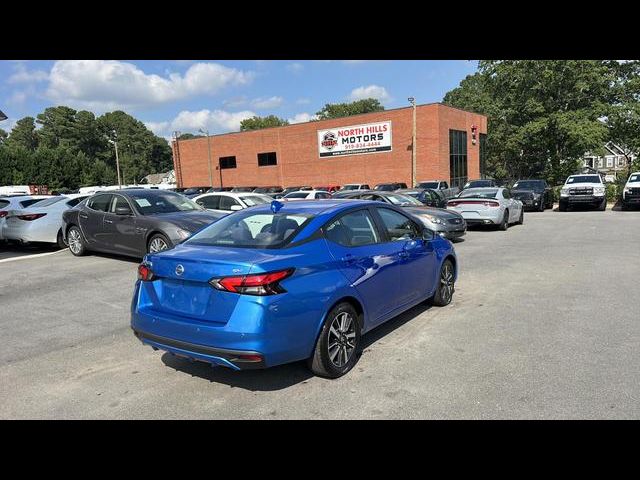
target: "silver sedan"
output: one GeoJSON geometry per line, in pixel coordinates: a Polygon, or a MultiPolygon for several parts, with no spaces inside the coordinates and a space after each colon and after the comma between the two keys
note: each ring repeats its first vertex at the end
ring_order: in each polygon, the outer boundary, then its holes
{"type": "Polygon", "coordinates": [[[464,190],[456,197],[448,201],[447,205],[447,209],[461,214],[465,219],[468,225],[480,224],[489,225],[497,225],[502,230],[506,230],[513,223],[522,224],[524,220],[524,211],[522,202],[511,197],[509,189],[501,187],[487,187],[485,188],[471,188],[464,190]]]}

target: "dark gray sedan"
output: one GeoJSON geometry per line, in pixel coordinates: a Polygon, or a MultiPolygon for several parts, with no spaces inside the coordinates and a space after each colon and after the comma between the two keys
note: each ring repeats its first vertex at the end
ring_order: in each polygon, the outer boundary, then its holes
{"type": "Polygon", "coordinates": [[[413,215],[418,217],[424,225],[429,229],[448,239],[458,238],[465,235],[467,227],[465,220],[460,214],[443,209],[429,207],[425,205],[417,199],[411,196],[396,192],[356,190],[335,193],[332,198],[344,198],[378,201],[392,204],[403,208],[413,215]]]}
{"type": "Polygon", "coordinates": [[[135,189],[100,192],[85,200],[63,214],[63,233],[72,254],[79,256],[84,254],[89,250],[140,257],[150,252],[156,252],[168,249],[181,242],[200,229],[214,222],[224,215],[207,211],[181,194],[163,190],[135,189]]]}

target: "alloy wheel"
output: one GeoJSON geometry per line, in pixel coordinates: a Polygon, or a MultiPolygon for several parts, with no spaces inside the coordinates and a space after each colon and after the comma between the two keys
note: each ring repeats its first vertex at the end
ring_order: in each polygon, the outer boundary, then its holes
{"type": "Polygon", "coordinates": [[[168,245],[167,244],[162,238],[159,237],[155,237],[151,242],[149,246],[149,252],[151,253],[155,253],[168,249],[168,245]]]}
{"type": "Polygon", "coordinates": [[[450,263],[447,262],[444,266],[442,270],[440,279],[441,287],[441,296],[444,303],[448,303],[451,301],[454,291],[454,280],[453,269],[450,263]]]}
{"type": "Polygon", "coordinates": [[[82,245],[79,231],[75,227],[69,231],[68,238],[68,246],[72,253],[77,254],[81,251],[82,245]]]}
{"type": "Polygon", "coordinates": [[[352,315],[347,312],[341,312],[332,321],[328,334],[328,348],[329,358],[333,365],[340,368],[348,363],[355,350],[356,324],[352,315]]]}

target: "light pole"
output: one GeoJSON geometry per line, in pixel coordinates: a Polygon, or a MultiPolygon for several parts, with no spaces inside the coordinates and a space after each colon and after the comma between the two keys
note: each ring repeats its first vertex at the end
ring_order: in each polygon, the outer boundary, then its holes
{"type": "Polygon", "coordinates": [[[116,161],[117,174],[118,184],[118,188],[120,189],[122,188],[120,170],[119,159],[117,141],[117,133],[114,129],[112,132],[114,140],[108,139],[109,142],[114,144],[116,161]]]}
{"type": "Polygon", "coordinates": [[[412,124],[413,122],[412,143],[412,189],[416,184],[416,126],[417,128],[416,121],[416,105],[414,97],[409,97],[408,100],[411,104],[413,108],[413,119],[412,124]]]}
{"type": "Polygon", "coordinates": [[[208,130],[204,131],[203,129],[199,129],[200,134],[201,133],[206,134],[207,138],[208,158],[209,175],[209,179],[210,187],[213,188],[212,171],[211,151],[210,142],[210,137],[209,132],[208,130]]]}

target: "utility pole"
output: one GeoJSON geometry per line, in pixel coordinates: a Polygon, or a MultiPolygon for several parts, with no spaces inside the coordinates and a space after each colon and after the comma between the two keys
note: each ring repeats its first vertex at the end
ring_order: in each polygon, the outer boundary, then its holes
{"type": "Polygon", "coordinates": [[[117,176],[118,182],[118,188],[121,189],[122,187],[121,177],[120,172],[120,168],[118,151],[117,140],[117,134],[116,130],[112,130],[113,140],[111,138],[107,138],[107,139],[110,143],[114,144],[116,161],[117,176]]]}
{"type": "Polygon", "coordinates": [[[417,127],[416,116],[416,105],[414,97],[409,97],[408,100],[411,104],[413,108],[413,117],[412,148],[412,173],[411,188],[415,187],[417,182],[416,177],[416,160],[417,156],[416,139],[416,131],[417,127]]]}
{"type": "Polygon", "coordinates": [[[209,180],[210,187],[213,188],[212,171],[211,146],[210,148],[210,137],[208,129],[205,132],[203,129],[199,129],[200,134],[201,133],[206,134],[207,138],[208,158],[209,180]]]}

